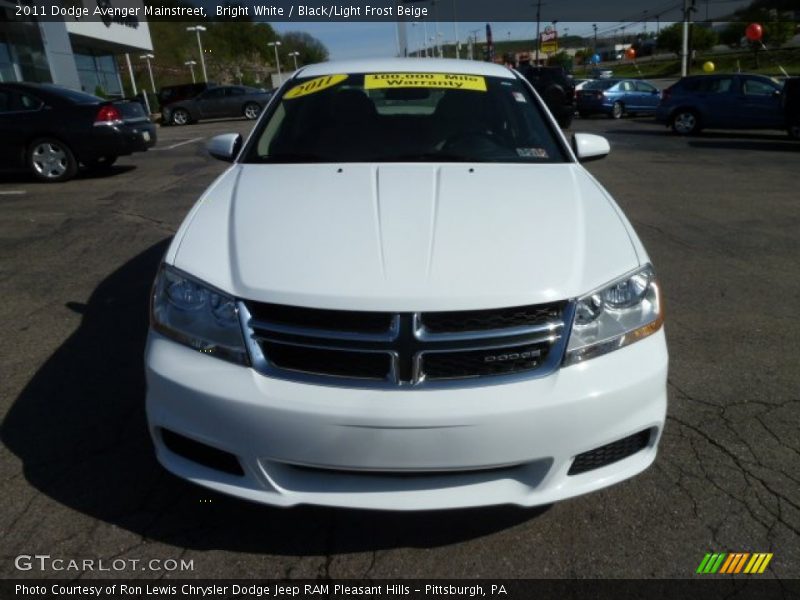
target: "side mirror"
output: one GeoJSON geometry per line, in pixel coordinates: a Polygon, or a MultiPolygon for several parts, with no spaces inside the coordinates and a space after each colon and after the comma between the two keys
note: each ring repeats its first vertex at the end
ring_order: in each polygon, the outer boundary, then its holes
{"type": "Polygon", "coordinates": [[[211,156],[220,160],[227,162],[233,162],[241,148],[243,140],[240,134],[229,133],[215,136],[207,143],[207,150],[211,156]]]}
{"type": "Polygon", "coordinates": [[[573,149],[579,161],[584,162],[601,159],[607,156],[610,152],[610,145],[607,139],[598,135],[582,133],[576,133],[573,137],[573,149]]]}

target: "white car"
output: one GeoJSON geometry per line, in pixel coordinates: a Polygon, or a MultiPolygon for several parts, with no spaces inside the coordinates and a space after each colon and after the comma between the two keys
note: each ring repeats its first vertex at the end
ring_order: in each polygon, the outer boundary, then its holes
{"type": "Polygon", "coordinates": [[[210,153],[233,163],[200,198],[173,239],[155,281],[146,359],[148,421],[159,460],[168,470],[200,485],[241,498],[281,506],[305,504],[397,510],[434,509],[503,504],[542,505],[607,487],[638,474],[652,464],[665,421],[667,358],[659,283],[644,247],[617,204],[579,162],[607,155],[610,145],[599,136],[576,134],[569,143],[532,88],[512,71],[493,64],[463,61],[401,59],[329,63],[301,68],[275,95],[246,141],[233,133],[213,139],[210,153]]]}

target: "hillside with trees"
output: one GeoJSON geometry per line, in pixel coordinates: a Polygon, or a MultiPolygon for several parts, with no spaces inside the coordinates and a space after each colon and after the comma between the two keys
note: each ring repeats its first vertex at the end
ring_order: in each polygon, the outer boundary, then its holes
{"type": "MultiPolygon", "coordinates": [[[[174,22],[152,21],[148,23],[156,57],[152,62],[154,76],[157,88],[171,84],[192,82],[190,68],[184,64],[188,61],[197,61],[194,70],[198,81],[203,80],[196,34],[185,29],[201,23],[207,30],[201,34],[205,60],[209,81],[217,83],[236,83],[271,88],[270,74],[276,71],[274,48],[266,44],[280,40],[279,53],[281,69],[285,72],[294,70],[294,60],[288,53],[298,51],[297,61],[299,65],[321,62],[328,59],[328,50],[321,42],[306,32],[296,31],[278,34],[269,23],[232,21],[178,23],[174,22]]],[[[146,63],[137,56],[130,55],[138,88],[151,89],[146,63]]],[[[126,89],[131,89],[124,59],[120,63],[120,70],[126,89]]]]}

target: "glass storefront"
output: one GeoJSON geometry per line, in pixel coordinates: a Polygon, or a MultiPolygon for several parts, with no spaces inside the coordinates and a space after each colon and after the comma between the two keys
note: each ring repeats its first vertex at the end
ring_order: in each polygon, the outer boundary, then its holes
{"type": "Polygon", "coordinates": [[[104,97],[121,97],[123,93],[120,87],[120,81],[116,59],[113,55],[103,53],[87,48],[75,47],[73,51],[83,92],[104,97]]]}
{"type": "Polygon", "coordinates": [[[0,22],[0,81],[13,81],[52,82],[51,75],[37,24],[30,22],[0,22]]]}

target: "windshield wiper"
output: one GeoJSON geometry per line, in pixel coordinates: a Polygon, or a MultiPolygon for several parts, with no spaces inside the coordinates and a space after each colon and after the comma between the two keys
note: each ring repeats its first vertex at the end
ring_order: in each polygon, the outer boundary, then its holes
{"type": "Polygon", "coordinates": [[[461,155],[438,152],[425,152],[423,153],[409,154],[385,158],[381,158],[379,162],[413,162],[417,161],[445,162],[484,162],[483,159],[469,157],[461,155]]]}
{"type": "Polygon", "coordinates": [[[332,162],[336,162],[327,160],[323,157],[317,155],[300,153],[282,153],[265,156],[260,156],[253,162],[266,163],[279,163],[296,164],[309,163],[332,162]]]}

